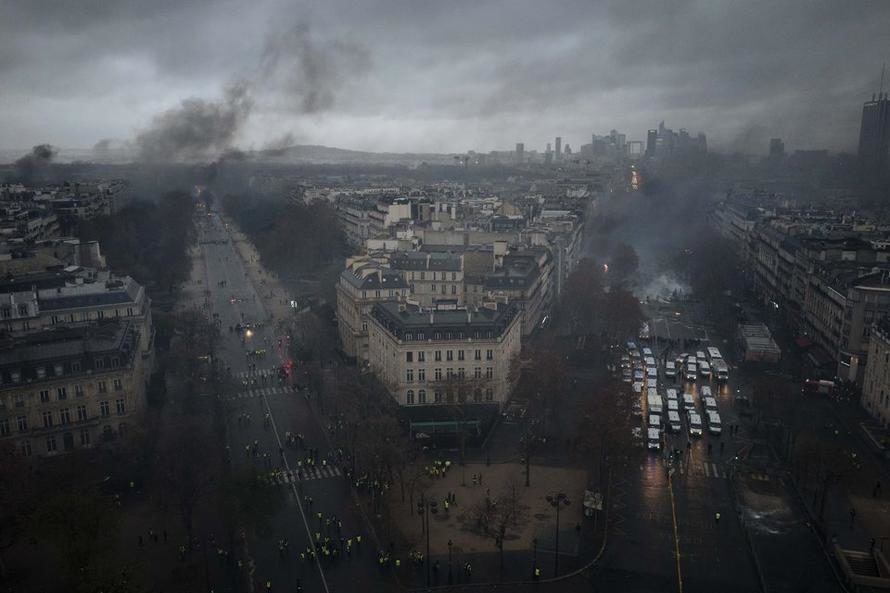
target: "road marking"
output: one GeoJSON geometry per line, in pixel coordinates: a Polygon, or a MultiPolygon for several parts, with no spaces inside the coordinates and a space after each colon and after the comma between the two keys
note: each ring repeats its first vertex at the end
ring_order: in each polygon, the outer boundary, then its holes
{"type": "Polygon", "coordinates": [[[674,496],[672,482],[672,478],[668,475],[668,483],[671,502],[673,527],[675,548],[676,565],[677,569],[678,593],[683,593],[683,585],[681,563],[681,558],[679,544],[679,540],[677,516],[674,496]]]}
{"type": "MultiPolygon", "coordinates": [[[[298,491],[294,483],[292,481],[290,488],[298,503],[298,507],[308,540],[312,542],[312,532],[308,524],[304,509],[303,498],[298,491]]],[[[266,410],[269,414],[274,435],[279,446],[279,448],[283,448],[283,446],[271,408],[268,403],[268,400],[264,397],[264,402],[266,410]]],[[[315,563],[319,573],[325,593],[331,593],[320,561],[319,554],[314,554],[315,563]]],[[[283,461],[287,470],[292,471],[285,455],[283,461]]]]}
{"type": "Polygon", "coordinates": [[[720,476],[716,463],[714,463],[713,465],[712,463],[713,469],[713,477],[715,478],[719,478],[720,476]]]}
{"type": "Polygon", "coordinates": [[[704,463],[703,466],[706,477],[710,477],[709,469],[709,465],[708,463],[704,463]]]}

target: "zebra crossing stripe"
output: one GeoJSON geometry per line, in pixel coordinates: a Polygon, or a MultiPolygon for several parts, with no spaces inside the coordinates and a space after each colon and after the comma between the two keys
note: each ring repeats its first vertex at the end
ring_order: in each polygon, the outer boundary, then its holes
{"type": "Polygon", "coordinates": [[[716,464],[712,464],[713,470],[713,477],[715,478],[719,478],[720,476],[718,469],[716,464]]]}

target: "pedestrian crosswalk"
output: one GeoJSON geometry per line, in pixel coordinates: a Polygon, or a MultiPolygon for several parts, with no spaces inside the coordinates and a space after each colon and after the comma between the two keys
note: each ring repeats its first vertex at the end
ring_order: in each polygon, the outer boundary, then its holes
{"type": "Polygon", "coordinates": [[[273,387],[262,387],[248,390],[229,396],[229,401],[235,401],[245,399],[251,399],[265,396],[269,396],[291,392],[291,388],[283,386],[275,386],[273,387]]]}
{"type": "Polygon", "coordinates": [[[685,459],[679,463],[679,474],[698,475],[703,475],[707,478],[714,479],[727,479],[730,477],[728,469],[720,466],[716,463],[710,462],[693,462],[690,466],[685,459]]]}
{"type": "Polygon", "coordinates": [[[269,368],[267,369],[258,369],[254,371],[242,371],[237,374],[238,378],[242,379],[246,379],[268,377],[278,376],[278,368],[269,368]]]}
{"type": "Polygon", "coordinates": [[[272,472],[261,477],[260,480],[271,485],[283,485],[301,481],[306,481],[333,478],[343,475],[339,467],[332,465],[326,466],[315,466],[308,468],[272,472]]]}

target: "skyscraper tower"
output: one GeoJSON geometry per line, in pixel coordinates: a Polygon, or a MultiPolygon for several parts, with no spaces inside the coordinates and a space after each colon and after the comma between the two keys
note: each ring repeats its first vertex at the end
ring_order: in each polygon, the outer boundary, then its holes
{"type": "Polygon", "coordinates": [[[562,152],[561,148],[562,144],[562,137],[555,137],[555,156],[556,160],[561,160],[562,156],[562,152]]]}
{"type": "Polygon", "coordinates": [[[863,104],[859,141],[858,156],[864,174],[873,180],[885,176],[888,172],[888,159],[890,159],[890,99],[886,93],[879,92],[877,96],[873,95],[871,100],[863,104]]]}
{"type": "Polygon", "coordinates": [[[646,151],[646,155],[651,158],[655,156],[658,135],[658,131],[654,129],[649,129],[647,135],[646,151]]]}
{"type": "Polygon", "coordinates": [[[516,143],[515,148],[515,154],[517,162],[524,162],[524,143],[516,143]]]}

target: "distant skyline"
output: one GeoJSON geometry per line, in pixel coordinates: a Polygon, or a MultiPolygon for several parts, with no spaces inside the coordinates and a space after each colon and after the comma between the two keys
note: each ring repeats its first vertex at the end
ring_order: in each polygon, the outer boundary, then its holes
{"type": "Polygon", "coordinates": [[[809,147],[855,152],[862,104],[878,91],[884,49],[890,41],[890,3],[880,0],[846,3],[824,0],[774,2],[717,0],[561,1],[550,3],[526,0],[432,3],[403,0],[330,1],[318,3],[259,0],[247,3],[230,0],[94,0],[70,3],[6,2],[0,20],[0,149],[20,149],[44,142],[67,148],[90,148],[104,139],[134,143],[145,155],[195,156],[233,148],[256,149],[294,144],[311,144],[378,152],[454,152],[512,150],[518,141],[539,152],[558,135],[576,152],[591,136],[616,129],[639,141],[663,119],[670,128],[706,133],[710,149],[766,154],[770,137],[782,137],[788,152],[809,147]]]}

